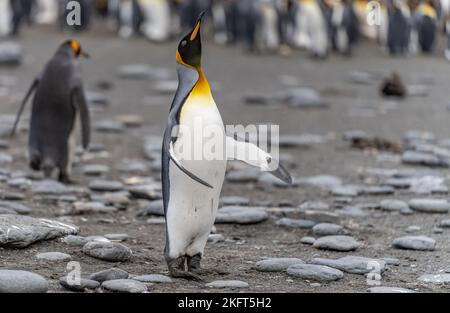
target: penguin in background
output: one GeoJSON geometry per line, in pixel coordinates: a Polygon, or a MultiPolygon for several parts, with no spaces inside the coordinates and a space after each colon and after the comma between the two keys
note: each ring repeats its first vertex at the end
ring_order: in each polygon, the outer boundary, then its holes
{"type": "Polygon", "coordinates": [[[419,28],[421,17],[417,9],[419,4],[417,0],[409,0],[408,3],[409,8],[411,13],[411,29],[409,43],[409,51],[411,55],[415,55],[418,53],[419,49],[419,28]]]}
{"type": "Polygon", "coordinates": [[[296,19],[296,29],[293,40],[294,45],[298,47],[307,49],[314,58],[325,58],[328,53],[329,39],[328,32],[328,25],[321,8],[317,0],[298,0],[297,5],[298,5],[296,19]]]}
{"type": "Polygon", "coordinates": [[[36,0],[36,4],[37,12],[35,17],[35,21],[39,24],[51,24],[55,23],[58,19],[59,13],[59,5],[61,0],[36,0]]]}
{"type": "Polygon", "coordinates": [[[394,0],[391,5],[389,11],[389,18],[388,41],[388,48],[391,55],[403,55],[408,53],[409,49],[409,42],[411,30],[410,13],[409,9],[405,2],[401,0],[394,0]]]}
{"type": "Polygon", "coordinates": [[[279,27],[278,14],[273,0],[258,0],[255,4],[255,8],[257,17],[255,28],[255,37],[256,41],[255,44],[259,52],[273,52],[277,51],[280,44],[279,31],[279,27]]]}
{"type": "Polygon", "coordinates": [[[339,1],[334,4],[332,14],[332,40],[333,48],[341,53],[345,55],[350,56],[352,51],[353,46],[356,44],[359,38],[359,21],[351,1],[349,0],[342,0],[344,1],[339,1]]]}
{"type": "Polygon", "coordinates": [[[78,57],[89,57],[82,49],[80,43],[75,40],[68,40],[61,44],[54,55],[31,85],[20,107],[11,135],[13,137],[24,108],[30,96],[35,92],[33,99],[28,141],[29,155],[29,166],[36,171],[43,170],[45,177],[50,177],[56,167],[59,171],[58,180],[64,183],[71,183],[70,178],[72,163],[75,153],[75,135],[76,123],[79,117],[82,128],[82,145],[84,149],[88,148],[90,140],[90,124],[89,111],[86,102],[78,57]]]}
{"type": "Polygon", "coordinates": [[[167,0],[140,0],[138,1],[142,16],[142,22],[140,26],[140,32],[148,39],[152,41],[158,42],[162,42],[168,40],[170,36],[171,30],[171,17],[170,6],[167,0]]]}
{"type": "Polygon", "coordinates": [[[163,199],[166,224],[166,244],[164,254],[171,276],[192,279],[201,279],[200,275],[206,272],[200,265],[206,243],[216,218],[221,190],[224,179],[228,159],[238,159],[268,171],[290,184],[292,179],[282,166],[275,167],[279,162],[255,145],[226,136],[223,122],[201,65],[202,49],[201,36],[202,12],[193,29],[180,41],[176,53],[177,68],[179,84],[170,109],[162,145],[162,181],[163,199]],[[217,155],[205,155],[205,146],[216,148],[217,155]],[[195,131],[199,129],[205,131],[209,129],[207,138],[195,131]],[[253,155],[254,160],[246,158],[253,155]]]}
{"type": "Polygon", "coordinates": [[[13,15],[12,9],[11,7],[10,0],[0,0],[0,36],[6,36],[10,35],[13,29],[11,21],[12,21],[13,15]]]}
{"type": "Polygon", "coordinates": [[[418,40],[420,48],[423,53],[432,53],[434,49],[435,45],[437,28],[437,13],[434,4],[433,0],[425,0],[419,5],[417,10],[419,14],[418,36],[418,40]]]}
{"type": "Polygon", "coordinates": [[[139,33],[142,20],[142,13],[141,8],[137,0],[121,0],[116,3],[114,3],[115,7],[115,14],[117,25],[117,29],[119,36],[123,38],[127,38],[131,37],[134,33],[139,33]]]}
{"type": "Polygon", "coordinates": [[[213,0],[211,8],[213,22],[214,30],[214,39],[216,43],[223,45],[231,41],[229,37],[227,26],[227,17],[225,4],[225,0],[213,0]]]}
{"type": "Polygon", "coordinates": [[[445,56],[448,61],[450,61],[450,13],[448,13],[446,20],[446,30],[447,42],[447,46],[445,50],[445,56]]]}

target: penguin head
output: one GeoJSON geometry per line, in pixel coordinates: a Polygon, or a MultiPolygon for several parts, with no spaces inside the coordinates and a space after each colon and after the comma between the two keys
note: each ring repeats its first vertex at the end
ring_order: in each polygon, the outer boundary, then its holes
{"type": "Polygon", "coordinates": [[[77,40],[75,40],[71,39],[73,40],[68,40],[61,45],[66,47],[70,49],[70,50],[73,54],[73,56],[77,58],[81,56],[81,57],[88,58],[90,57],[89,54],[88,54],[82,50],[81,45],[77,40]]]}
{"type": "Polygon", "coordinates": [[[185,36],[180,42],[176,54],[176,59],[179,64],[192,68],[196,69],[200,68],[201,64],[201,49],[202,51],[201,42],[201,23],[205,12],[203,11],[199,16],[192,31],[185,36]]]}

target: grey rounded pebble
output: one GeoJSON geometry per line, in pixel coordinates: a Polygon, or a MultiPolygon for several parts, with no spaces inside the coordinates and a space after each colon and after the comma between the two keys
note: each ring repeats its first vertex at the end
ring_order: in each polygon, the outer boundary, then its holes
{"type": "Polygon", "coordinates": [[[304,237],[302,237],[300,241],[302,244],[313,245],[316,240],[314,237],[306,236],[304,237]]]}
{"type": "Polygon", "coordinates": [[[60,285],[69,290],[81,292],[87,289],[92,290],[98,288],[100,285],[100,283],[96,281],[88,279],[82,278],[78,280],[74,279],[73,280],[66,276],[65,277],[61,277],[59,280],[60,285]]]}
{"type": "Polygon", "coordinates": [[[109,240],[114,241],[126,241],[128,238],[129,237],[128,234],[120,233],[116,234],[106,234],[103,236],[109,240]]]}
{"type": "Polygon", "coordinates": [[[88,188],[94,191],[107,192],[121,191],[124,187],[122,183],[118,181],[97,180],[94,180],[90,182],[88,186],[88,188]]]}
{"type": "Polygon", "coordinates": [[[367,289],[367,292],[372,293],[415,293],[415,291],[408,289],[397,287],[388,287],[379,286],[375,287],[372,287],[367,289]]]}
{"type": "Polygon", "coordinates": [[[269,258],[257,262],[255,266],[256,270],[263,272],[279,272],[284,271],[290,266],[296,264],[303,263],[305,262],[300,259],[296,258],[269,258]]]}
{"type": "Polygon", "coordinates": [[[49,286],[47,281],[41,276],[35,273],[25,271],[17,270],[0,270],[0,293],[44,293],[48,291],[49,286]]]}
{"type": "Polygon", "coordinates": [[[247,224],[254,224],[262,222],[268,219],[268,215],[262,208],[234,206],[230,206],[219,209],[216,218],[215,223],[224,223],[247,224]]]}
{"type": "Polygon", "coordinates": [[[420,282],[424,283],[428,283],[440,285],[442,284],[449,285],[450,283],[450,274],[446,273],[441,273],[443,274],[425,274],[419,277],[418,280],[420,282]]]}
{"type": "Polygon", "coordinates": [[[431,251],[435,250],[436,242],[434,239],[424,236],[403,236],[405,237],[401,237],[394,240],[392,246],[395,248],[408,250],[431,251]]]}
{"type": "Polygon", "coordinates": [[[249,286],[249,284],[243,281],[237,280],[218,280],[216,281],[215,281],[205,284],[206,287],[215,288],[233,288],[231,289],[240,288],[248,288],[249,286]]]}
{"type": "Polygon", "coordinates": [[[86,243],[83,247],[83,253],[89,256],[106,261],[113,262],[123,262],[128,260],[131,258],[132,252],[129,248],[119,243],[105,242],[99,242],[94,241],[86,243]]]}
{"type": "Polygon", "coordinates": [[[115,279],[117,280],[112,280],[104,281],[101,285],[101,287],[107,290],[115,292],[130,293],[143,293],[147,291],[148,290],[147,285],[141,282],[135,280],[129,279],[115,279]]]}
{"type": "Polygon", "coordinates": [[[303,229],[311,229],[316,224],[314,221],[301,219],[283,218],[282,218],[277,221],[276,220],[276,225],[285,227],[303,229]]]}
{"type": "Polygon", "coordinates": [[[45,253],[40,253],[36,255],[37,260],[52,262],[65,262],[70,261],[72,257],[68,254],[59,252],[43,252],[45,253]]]}
{"type": "Polygon", "coordinates": [[[158,274],[151,274],[147,275],[142,275],[133,277],[133,279],[144,283],[171,283],[174,281],[169,277],[164,275],[158,274]]]}
{"type": "Polygon", "coordinates": [[[328,236],[322,237],[316,240],[313,245],[315,248],[320,249],[340,251],[352,251],[358,249],[361,245],[356,239],[350,236],[340,235],[333,236],[328,236]]]}
{"type": "Polygon", "coordinates": [[[345,272],[355,274],[366,274],[376,270],[381,273],[386,270],[386,261],[379,259],[375,259],[359,256],[347,256],[337,259],[314,258],[310,263],[327,266],[338,269],[345,272]]]}
{"type": "Polygon", "coordinates": [[[320,237],[325,236],[336,235],[340,235],[345,234],[344,228],[340,225],[329,223],[320,223],[315,225],[312,229],[314,235],[320,237]]]}
{"type": "Polygon", "coordinates": [[[413,199],[409,201],[409,205],[412,210],[425,213],[448,213],[448,212],[450,208],[450,204],[447,200],[443,199],[431,199],[425,198],[423,199],[413,199]]]}
{"type": "Polygon", "coordinates": [[[389,211],[401,211],[408,210],[409,208],[408,204],[406,202],[399,200],[382,200],[379,205],[382,210],[389,211]]]}
{"type": "Polygon", "coordinates": [[[105,281],[112,280],[122,279],[126,279],[129,277],[129,273],[121,269],[117,268],[111,268],[109,269],[104,270],[94,273],[92,273],[89,277],[90,280],[94,280],[99,282],[101,283],[105,281]]]}
{"type": "Polygon", "coordinates": [[[326,266],[311,264],[297,264],[290,266],[287,270],[287,274],[290,276],[307,280],[311,280],[315,281],[324,282],[333,281],[341,279],[344,275],[342,271],[326,266]]]}

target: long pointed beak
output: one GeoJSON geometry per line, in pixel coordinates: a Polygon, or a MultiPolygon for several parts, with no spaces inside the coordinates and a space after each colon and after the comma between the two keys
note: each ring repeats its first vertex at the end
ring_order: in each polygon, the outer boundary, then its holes
{"type": "Polygon", "coordinates": [[[205,11],[202,11],[199,16],[197,20],[196,24],[192,32],[191,31],[190,41],[192,41],[196,39],[200,31],[202,19],[205,14],[205,11]]]}
{"type": "Polygon", "coordinates": [[[88,59],[89,57],[90,59],[90,55],[87,53],[83,51],[81,51],[80,53],[80,57],[81,56],[88,59]]]}

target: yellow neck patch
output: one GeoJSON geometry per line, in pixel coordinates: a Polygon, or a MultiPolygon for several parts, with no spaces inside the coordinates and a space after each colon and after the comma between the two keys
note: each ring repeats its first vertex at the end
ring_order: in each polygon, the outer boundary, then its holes
{"type": "Polygon", "coordinates": [[[437,17],[436,11],[435,10],[430,4],[426,3],[422,3],[419,7],[419,13],[425,16],[427,16],[434,19],[437,17]]]}
{"type": "MultiPolygon", "coordinates": [[[[204,75],[202,68],[198,68],[200,69],[197,69],[199,76],[199,78],[192,91],[191,92],[191,96],[194,100],[199,98],[204,99],[212,98],[212,95],[209,83],[204,75]]],[[[205,101],[201,101],[199,102],[203,102],[205,101]]]]}

